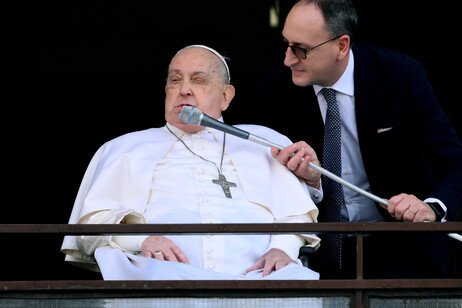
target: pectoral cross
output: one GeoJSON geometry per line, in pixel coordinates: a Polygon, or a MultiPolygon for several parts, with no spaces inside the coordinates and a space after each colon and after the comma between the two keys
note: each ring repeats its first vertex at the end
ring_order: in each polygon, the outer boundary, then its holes
{"type": "Polygon", "coordinates": [[[232,198],[232,196],[230,192],[230,187],[237,187],[237,185],[236,184],[232,182],[228,182],[226,178],[223,174],[219,173],[219,179],[215,180],[212,180],[213,183],[221,186],[226,197],[228,198],[232,198]]]}

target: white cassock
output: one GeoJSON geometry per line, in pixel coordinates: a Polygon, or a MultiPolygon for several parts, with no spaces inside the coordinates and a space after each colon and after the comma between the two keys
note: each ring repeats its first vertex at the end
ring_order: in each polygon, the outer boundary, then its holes
{"type": "MultiPolygon", "coordinates": [[[[196,134],[187,134],[169,125],[174,133],[186,143],[194,155],[164,127],[126,134],[104,144],[93,157],[85,174],[75,202],[69,223],[105,224],[132,223],[272,223],[276,222],[299,223],[315,223],[319,212],[312,199],[307,185],[271,156],[269,148],[227,134],[222,170],[227,180],[237,185],[230,188],[232,198],[224,198],[222,187],[211,182],[218,177],[217,167],[212,162],[220,166],[223,141],[223,132],[208,128],[196,134]]],[[[62,248],[68,262],[102,272],[104,280],[171,280],[198,279],[216,280],[239,279],[262,279],[260,271],[246,273],[247,269],[271,248],[278,248],[283,250],[296,261],[299,247],[307,244],[313,246],[319,244],[319,238],[314,235],[238,235],[226,234],[222,235],[175,235],[166,236],[178,245],[189,258],[190,264],[156,260],[144,257],[140,252],[141,243],[147,236],[65,236],[62,248]]],[[[319,274],[303,266],[298,262],[273,272],[263,279],[319,279],[319,274]]],[[[254,125],[239,125],[240,128],[284,146],[292,143],[288,138],[268,128],[254,125]]]]}

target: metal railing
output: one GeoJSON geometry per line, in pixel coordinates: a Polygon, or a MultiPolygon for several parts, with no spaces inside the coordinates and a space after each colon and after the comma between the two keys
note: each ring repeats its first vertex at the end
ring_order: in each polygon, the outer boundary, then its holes
{"type": "Polygon", "coordinates": [[[387,296],[414,296],[435,297],[448,296],[452,298],[462,298],[462,281],[461,277],[444,279],[364,279],[363,266],[363,235],[381,232],[433,232],[455,234],[462,231],[462,222],[428,223],[344,223],[278,224],[148,224],[126,225],[80,225],[58,224],[0,224],[0,235],[13,236],[24,235],[31,236],[64,235],[143,234],[157,235],[214,234],[289,234],[332,233],[353,233],[357,238],[356,279],[328,280],[276,280],[254,280],[250,281],[242,280],[218,281],[201,280],[163,281],[115,281],[93,280],[45,280],[23,281],[0,281],[0,298],[12,298],[20,296],[72,296],[91,293],[91,296],[125,296],[134,297],[173,296],[236,296],[237,294],[247,296],[261,296],[271,291],[272,296],[290,297],[295,296],[349,296],[351,307],[368,307],[368,297],[372,294],[381,294],[387,296]]]}

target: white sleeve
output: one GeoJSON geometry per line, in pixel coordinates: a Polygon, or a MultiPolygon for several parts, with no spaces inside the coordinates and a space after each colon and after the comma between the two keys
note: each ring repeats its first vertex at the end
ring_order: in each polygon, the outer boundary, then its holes
{"type": "MultiPolygon", "coordinates": [[[[76,237],[76,240],[79,251],[85,255],[92,256],[97,247],[108,246],[118,248],[126,251],[135,252],[141,250],[141,243],[147,236],[124,236],[102,235],[93,236],[83,235],[76,237]],[[133,237],[133,241],[127,241],[126,237],[133,237]],[[131,249],[136,248],[135,251],[131,249]],[[124,247],[126,244],[128,247],[124,247]]],[[[85,224],[145,224],[146,220],[144,216],[132,210],[120,209],[116,210],[104,210],[91,213],[80,219],[79,224],[85,224]]]]}
{"type": "Polygon", "coordinates": [[[311,197],[311,198],[315,204],[319,204],[322,200],[323,199],[323,195],[322,184],[319,189],[317,189],[307,185],[308,186],[308,190],[311,197]]]}
{"type": "Polygon", "coordinates": [[[122,235],[112,236],[112,241],[119,246],[122,250],[127,251],[133,253],[141,252],[141,248],[143,241],[149,236],[147,235],[132,235],[126,236],[122,235]]]}
{"type": "Polygon", "coordinates": [[[271,241],[268,250],[272,248],[277,248],[282,250],[288,254],[293,260],[297,260],[299,253],[299,248],[304,245],[305,240],[299,235],[283,234],[271,235],[271,241]]]}
{"type": "Polygon", "coordinates": [[[443,202],[438,199],[434,198],[428,198],[423,201],[425,202],[435,202],[439,204],[443,210],[444,211],[444,215],[442,219],[441,218],[441,222],[446,222],[447,211],[447,207],[445,206],[443,202]]]}
{"type": "MultiPolygon", "coordinates": [[[[277,248],[282,250],[285,252],[294,260],[298,258],[300,247],[307,245],[313,247],[317,245],[320,241],[319,237],[313,234],[276,234],[271,236],[271,239],[268,250],[272,248],[277,248]]],[[[309,215],[299,215],[297,216],[293,216],[282,219],[275,220],[275,223],[313,223],[309,215]]]]}

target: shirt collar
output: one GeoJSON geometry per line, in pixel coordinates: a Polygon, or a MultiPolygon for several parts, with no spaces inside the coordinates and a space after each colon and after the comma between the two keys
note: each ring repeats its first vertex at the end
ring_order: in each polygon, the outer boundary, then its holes
{"type": "MultiPolygon", "coordinates": [[[[349,55],[349,61],[346,69],[340,78],[335,84],[329,87],[337,91],[350,96],[354,96],[354,58],[352,50],[350,48],[349,55]]],[[[313,85],[314,90],[317,96],[319,92],[324,87],[317,85],[313,85]]]]}
{"type": "MultiPolygon", "coordinates": [[[[207,127],[204,129],[198,132],[192,133],[187,133],[176,127],[168,123],[166,123],[166,125],[174,134],[180,138],[184,136],[191,136],[197,134],[203,134],[210,133],[218,140],[222,140],[223,136],[222,132],[213,128],[207,127]]],[[[224,122],[222,116],[216,120],[219,120],[217,121],[224,122]]]]}

